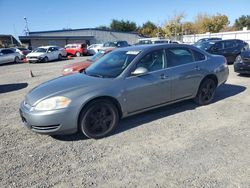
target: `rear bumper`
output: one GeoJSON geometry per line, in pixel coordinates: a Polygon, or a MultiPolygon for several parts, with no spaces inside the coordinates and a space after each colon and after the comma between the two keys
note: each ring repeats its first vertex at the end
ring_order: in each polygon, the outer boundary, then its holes
{"type": "Polygon", "coordinates": [[[21,117],[22,121],[27,128],[32,130],[33,131],[38,133],[52,135],[67,134],[71,134],[77,132],[77,119],[76,114],[77,114],[73,108],[71,109],[64,109],[49,111],[44,111],[40,112],[30,111],[30,109],[25,106],[24,102],[22,102],[20,106],[19,112],[21,117]]]}

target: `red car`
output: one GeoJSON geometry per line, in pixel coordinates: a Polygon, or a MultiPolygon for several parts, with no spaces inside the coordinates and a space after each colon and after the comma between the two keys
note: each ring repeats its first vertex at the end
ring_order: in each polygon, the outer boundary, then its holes
{"type": "Polygon", "coordinates": [[[100,50],[99,50],[95,55],[90,58],[92,59],[87,59],[86,61],[73,63],[65,66],[63,69],[62,73],[63,75],[67,75],[75,73],[81,72],[91,65],[94,62],[101,58],[101,57],[114,50],[116,48],[108,48],[110,49],[100,50]]]}
{"type": "Polygon", "coordinates": [[[78,57],[82,55],[86,55],[87,53],[87,45],[85,44],[67,44],[65,47],[65,49],[67,53],[67,55],[73,55],[78,57]]]}

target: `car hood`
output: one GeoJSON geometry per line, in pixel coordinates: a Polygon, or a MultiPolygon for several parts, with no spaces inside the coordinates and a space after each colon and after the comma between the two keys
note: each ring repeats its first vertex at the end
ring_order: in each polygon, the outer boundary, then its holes
{"type": "Polygon", "coordinates": [[[109,85],[112,80],[113,79],[107,79],[88,76],[84,74],[80,73],[79,74],[75,74],[67,76],[63,76],[43,83],[40,85],[34,88],[26,95],[25,100],[26,103],[32,106],[34,106],[40,101],[50,97],[57,96],[66,96],[70,95],[70,93],[75,91],[77,90],[81,90],[80,94],[88,93],[88,92],[93,90],[99,86],[101,85],[105,87],[108,83],[109,85]]]}
{"type": "Polygon", "coordinates": [[[93,61],[89,60],[85,60],[87,61],[72,63],[67,65],[63,67],[63,69],[70,68],[85,67],[90,65],[93,61]]]}
{"type": "Polygon", "coordinates": [[[28,54],[27,57],[29,57],[33,56],[38,57],[45,54],[44,52],[32,52],[28,54]]]}

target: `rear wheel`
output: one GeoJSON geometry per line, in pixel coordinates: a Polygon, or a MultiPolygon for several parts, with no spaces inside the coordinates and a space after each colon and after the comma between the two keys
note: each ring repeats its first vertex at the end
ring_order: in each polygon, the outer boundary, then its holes
{"type": "Polygon", "coordinates": [[[92,138],[96,139],[101,138],[107,135],[115,129],[115,128],[118,124],[119,120],[119,116],[118,111],[116,107],[112,102],[105,100],[97,100],[95,101],[90,103],[84,110],[79,120],[79,127],[82,133],[88,137],[88,138],[92,138]]]}
{"type": "Polygon", "coordinates": [[[78,57],[82,56],[81,55],[81,53],[80,52],[76,52],[75,56],[76,55],[78,57]]]}
{"type": "Polygon", "coordinates": [[[20,61],[19,57],[15,57],[14,62],[15,63],[19,63],[20,61]]]}
{"type": "Polygon", "coordinates": [[[216,88],[216,83],[213,79],[209,78],[207,79],[206,79],[202,82],[200,86],[197,94],[194,100],[195,100],[195,102],[199,105],[206,105],[208,104],[213,100],[216,88]]]}

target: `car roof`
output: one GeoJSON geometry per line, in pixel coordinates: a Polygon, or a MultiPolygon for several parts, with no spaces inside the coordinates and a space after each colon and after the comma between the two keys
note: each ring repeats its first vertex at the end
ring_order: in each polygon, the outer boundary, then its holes
{"type": "Polygon", "coordinates": [[[47,49],[45,48],[55,47],[59,47],[57,46],[41,46],[37,48],[44,48],[47,49]]]}
{"type": "Polygon", "coordinates": [[[186,44],[179,44],[173,43],[175,44],[171,43],[170,44],[168,43],[163,43],[161,44],[154,44],[138,45],[132,46],[120,48],[115,51],[143,51],[154,48],[163,47],[189,47],[189,48],[193,46],[186,44]]]}

